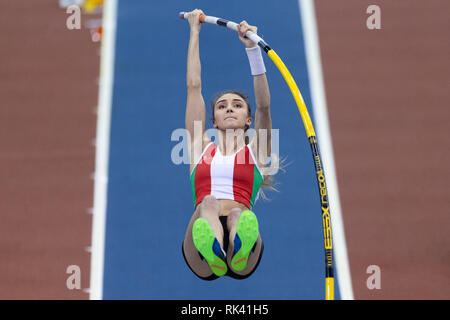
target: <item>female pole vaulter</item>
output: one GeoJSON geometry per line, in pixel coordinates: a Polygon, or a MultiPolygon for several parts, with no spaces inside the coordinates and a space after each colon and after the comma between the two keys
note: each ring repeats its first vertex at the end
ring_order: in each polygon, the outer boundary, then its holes
{"type": "Polygon", "coordinates": [[[202,96],[201,67],[199,52],[199,36],[201,25],[199,18],[203,11],[196,9],[186,14],[191,28],[187,61],[187,99],[185,124],[190,136],[189,146],[190,162],[190,176],[195,210],[188,226],[182,248],[185,260],[190,269],[200,278],[206,280],[213,280],[225,275],[238,279],[245,279],[254,272],[260,261],[263,250],[263,244],[259,231],[258,220],[252,210],[263,186],[273,187],[273,176],[263,174],[268,158],[271,153],[271,133],[272,125],[270,111],[270,95],[263,58],[259,47],[244,35],[248,30],[257,33],[257,26],[251,26],[244,20],[238,26],[239,38],[245,46],[253,78],[256,107],[254,119],[255,135],[249,143],[245,134],[253,121],[248,95],[238,91],[229,90],[218,93],[212,101],[212,123],[218,132],[218,144],[211,141],[205,130],[206,113],[204,100],[202,96]],[[259,139],[259,130],[267,129],[267,139],[259,139]],[[201,134],[194,135],[195,123],[201,127],[201,134]],[[263,155],[255,151],[265,143],[263,155]],[[201,149],[201,155],[193,151],[201,149]]]}

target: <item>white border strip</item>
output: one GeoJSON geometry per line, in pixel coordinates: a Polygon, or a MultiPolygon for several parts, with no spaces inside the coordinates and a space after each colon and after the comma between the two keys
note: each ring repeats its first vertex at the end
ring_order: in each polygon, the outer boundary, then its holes
{"type": "Polygon", "coordinates": [[[335,169],[332,143],[329,125],[321,62],[316,19],[313,0],[298,0],[304,33],[306,57],[310,80],[311,88],[312,107],[314,112],[316,123],[318,141],[326,177],[330,205],[335,258],[336,262],[336,270],[340,289],[341,299],[348,300],[354,300],[352,287],[350,270],[348,261],[344,229],[341,212],[336,174],[335,169]]]}
{"type": "Polygon", "coordinates": [[[114,72],[114,59],[116,28],[116,17],[118,0],[109,0],[105,2],[103,17],[103,36],[101,49],[100,81],[99,86],[98,109],[96,140],[96,150],[95,171],[92,239],[91,271],[90,272],[90,300],[100,300],[103,296],[104,249],[105,245],[106,214],[107,206],[108,165],[109,155],[110,121],[111,114],[114,72]]]}

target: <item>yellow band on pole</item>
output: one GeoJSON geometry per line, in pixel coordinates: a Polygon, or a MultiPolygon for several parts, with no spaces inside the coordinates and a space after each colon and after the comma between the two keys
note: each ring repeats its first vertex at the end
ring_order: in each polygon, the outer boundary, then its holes
{"type": "Polygon", "coordinates": [[[326,278],[325,280],[326,284],[326,288],[325,299],[328,300],[334,300],[334,278],[326,278]]]}
{"type": "Polygon", "coordinates": [[[315,136],[315,132],[312,123],[311,119],[304,101],[299,89],[289,71],[283,62],[275,52],[271,48],[267,53],[272,60],[278,68],[285,79],[290,89],[295,100],[303,121],[306,131],[308,138],[315,136]]]}

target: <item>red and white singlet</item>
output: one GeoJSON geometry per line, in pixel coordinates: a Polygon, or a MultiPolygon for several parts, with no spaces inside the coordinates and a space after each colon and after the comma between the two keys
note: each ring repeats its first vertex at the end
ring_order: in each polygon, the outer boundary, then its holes
{"type": "Polygon", "coordinates": [[[219,199],[230,199],[241,203],[251,210],[255,202],[259,196],[259,191],[263,178],[262,174],[256,163],[256,159],[253,154],[250,145],[246,145],[240,149],[235,154],[228,156],[222,155],[216,143],[210,142],[205,148],[199,160],[194,167],[190,177],[193,196],[194,208],[202,201],[205,196],[212,195],[219,199]]]}

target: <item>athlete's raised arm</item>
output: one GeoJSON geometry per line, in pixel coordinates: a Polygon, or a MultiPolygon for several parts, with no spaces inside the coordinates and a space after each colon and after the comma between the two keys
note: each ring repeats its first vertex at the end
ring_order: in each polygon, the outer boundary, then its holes
{"type": "Polygon", "coordinates": [[[245,20],[238,25],[238,32],[239,38],[245,45],[249,60],[253,77],[254,90],[256,107],[254,123],[255,135],[251,142],[253,150],[259,150],[260,147],[263,151],[267,150],[267,152],[257,152],[258,161],[263,164],[267,163],[267,156],[270,156],[271,152],[271,134],[272,124],[270,110],[270,93],[263,60],[259,47],[251,40],[245,37],[245,33],[249,30],[257,34],[257,27],[249,25],[245,20]],[[267,133],[267,138],[258,142],[259,132],[261,129],[265,129],[267,133]]]}
{"type": "MultiPolygon", "coordinates": [[[[196,161],[196,159],[192,159],[193,155],[193,150],[198,150],[199,148],[196,144],[201,143],[205,132],[205,120],[206,116],[205,103],[201,91],[201,66],[199,52],[199,36],[201,25],[199,21],[199,17],[203,12],[202,10],[196,9],[188,13],[188,19],[190,26],[190,36],[187,59],[187,101],[186,108],[185,125],[190,135],[189,147],[191,162],[192,163],[196,161]],[[202,131],[200,136],[194,137],[194,121],[201,122],[202,131]]],[[[203,149],[203,145],[201,145],[200,149],[203,149]]],[[[199,135],[199,131],[195,133],[199,135]]]]}

